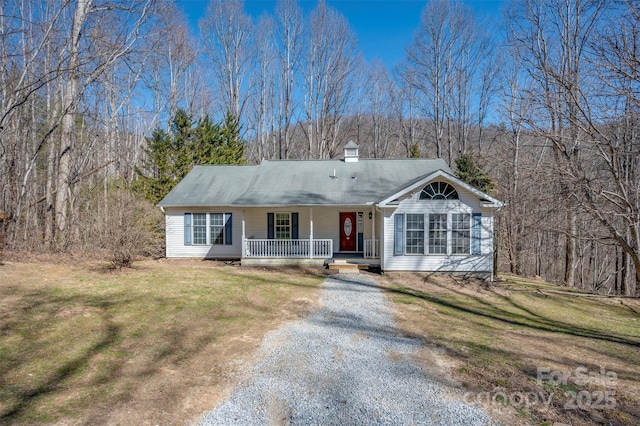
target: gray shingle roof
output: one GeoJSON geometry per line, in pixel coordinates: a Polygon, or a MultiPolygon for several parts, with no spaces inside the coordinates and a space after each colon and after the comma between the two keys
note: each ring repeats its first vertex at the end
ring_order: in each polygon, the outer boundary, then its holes
{"type": "Polygon", "coordinates": [[[292,205],[365,205],[379,201],[427,175],[440,170],[452,175],[454,174],[442,159],[361,159],[356,162],[347,163],[337,160],[310,160],[264,161],[258,166],[197,166],[160,202],[160,206],[167,207],[190,206],[269,206],[292,205]]]}

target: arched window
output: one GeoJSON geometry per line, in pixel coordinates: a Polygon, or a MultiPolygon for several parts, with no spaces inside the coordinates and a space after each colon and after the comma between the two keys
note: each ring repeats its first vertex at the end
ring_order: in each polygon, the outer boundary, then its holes
{"type": "Polygon", "coordinates": [[[455,200],[459,199],[458,194],[454,187],[445,182],[437,181],[431,183],[424,188],[420,194],[419,200],[455,200]]]}

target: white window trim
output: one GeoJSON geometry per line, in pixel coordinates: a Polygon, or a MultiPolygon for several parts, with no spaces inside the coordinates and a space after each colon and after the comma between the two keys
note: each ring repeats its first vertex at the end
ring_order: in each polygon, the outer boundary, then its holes
{"type": "Polygon", "coordinates": [[[420,201],[441,201],[443,200],[448,201],[459,200],[459,195],[458,191],[455,186],[446,181],[436,180],[423,187],[419,194],[418,199],[420,201]],[[449,188],[452,189],[445,194],[449,196],[447,196],[442,192],[440,187],[444,184],[445,185],[445,189],[449,188]],[[430,194],[427,192],[427,188],[430,188],[434,194],[430,194]],[[438,185],[438,192],[435,191],[435,185],[438,185]],[[423,199],[423,194],[426,196],[423,199]],[[443,196],[441,198],[436,196],[443,196]]]}
{"type": "Polygon", "coordinates": [[[210,243],[207,245],[225,245],[227,240],[226,225],[226,220],[227,214],[223,213],[216,212],[212,212],[207,214],[207,241],[210,243]],[[212,225],[211,224],[211,215],[222,215],[222,226],[221,224],[222,232],[222,236],[223,238],[221,243],[214,243],[213,238],[211,232],[212,225]]]}
{"type": "Polygon", "coordinates": [[[192,212],[191,215],[192,218],[191,235],[192,246],[207,246],[209,241],[208,220],[208,213],[198,212],[192,212]],[[204,226],[205,230],[205,243],[199,243],[201,242],[196,243],[196,237],[195,239],[196,231],[195,233],[196,227],[196,215],[205,215],[205,222],[204,226]]]}
{"type": "Polygon", "coordinates": [[[471,255],[472,249],[472,237],[471,233],[472,221],[472,214],[464,212],[459,213],[450,213],[449,216],[450,226],[448,230],[451,236],[450,241],[449,248],[448,250],[451,256],[464,256],[471,255]],[[466,230],[468,234],[467,241],[468,239],[468,249],[466,253],[453,253],[453,215],[455,214],[464,215],[468,215],[468,220],[466,221],[468,226],[466,230]]]}
{"type": "Polygon", "coordinates": [[[274,212],[273,229],[274,235],[274,239],[277,240],[291,240],[292,238],[293,225],[292,222],[292,212],[274,212]],[[288,233],[289,237],[287,238],[278,238],[278,214],[285,215],[285,213],[288,217],[288,233]]]}
{"type": "Polygon", "coordinates": [[[405,213],[404,238],[404,249],[405,255],[411,256],[414,255],[424,255],[428,245],[428,224],[425,224],[425,218],[429,219],[427,215],[419,213],[405,213]],[[420,231],[414,228],[408,229],[409,215],[423,215],[422,239],[423,253],[411,253],[407,252],[408,246],[407,236],[409,231],[420,231]]]}
{"type": "Polygon", "coordinates": [[[448,256],[450,252],[450,247],[451,237],[450,233],[451,221],[449,213],[441,212],[433,212],[425,214],[425,233],[427,240],[425,247],[425,255],[432,256],[448,256]],[[430,221],[430,214],[445,215],[445,236],[446,240],[445,247],[445,253],[430,253],[430,231],[429,227],[430,221]]]}
{"type": "Polygon", "coordinates": [[[403,247],[405,256],[434,256],[438,257],[451,256],[470,256],[472,252],[472,214],[467,212],[456,212],[452,213],[448,212],[412,213],[404,213],[404,236],[403,247]],[[432,214],[444,214],[447,216],[446,223],[446,233],[447,237],[446,248],[446,253],[430,253],[429,222],[429,216],[432,214]],[[409,214],[423,214],[424,220],[423,246],[424,248],[423,253],[407,253],[407,230],[408,232],[407,223],[409,214]],[[469,217],[469,251],[466,253],[453,253],[453,219],[452,214],[467,214],[469,217]]]}
{"type": "Polygon", "coordinates": [[[191,230],[191,245],[196,246],[217,246],[226,245],[227,239],[228,239],[226,229],[226,220],[227,215],[231,215],[233,213],[215,212],[185,212],[191,214],[192,219],[191,230]],[[223,233],[223,239],[222,243],[216,244],[212,244],[211,229],[211,215],[216,214],[222,215],[223,219],[222,231],[223,233]],[[204,213],[205,217],[205,231],[206,235],[205,239],[205,243],[195,243],[195,215],[199,215],[204,213]]]}

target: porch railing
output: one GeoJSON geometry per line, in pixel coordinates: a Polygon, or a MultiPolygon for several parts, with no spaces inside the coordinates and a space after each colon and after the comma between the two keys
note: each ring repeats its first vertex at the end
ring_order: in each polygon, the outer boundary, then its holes
{"type": "Polygon", "coordinates": [[[329,258],[333,256],[333,239],[316,239],[312,240],[304,239],[290,240],[272,239],[245,239],[244,257],[249,258],[329,258]]]}
{"type": "Polygon", "coordinates": [[[373,240],[369,239],[364,241],[364,258],[379,258],[379,240],[373,240]]]}

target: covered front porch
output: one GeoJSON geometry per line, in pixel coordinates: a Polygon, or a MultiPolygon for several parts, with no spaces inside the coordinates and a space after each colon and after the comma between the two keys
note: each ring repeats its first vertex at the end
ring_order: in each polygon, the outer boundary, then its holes
{"type": "MultiPolygon", "coordinates": [[[[244,239],[243,258],[289,258],[296,259],[300,258],[319,259],[333,258],[337,254],[341,252],[334,252],[333,239],[290,239],[286,240],[270,239],[244,239]]],[[[380,244],[378,240],[369,239],[364,241],[364,248],[361,257],[367,259],[379,258],[378,248],[380,244]]]]}
{"type": "MultiPolygon", "coordinates": [[[[297,265],[324,267],[331,269],[357,271],[361,269],[370,270],[380,270],[380,257],[377,252],[378,242],[371,240],[371,246],[375,247],[375,251],[363,253],[349,253],[331,252],[332,240],[315,240],[311,242],[307,240],[301,240],[289,241],[282,245],[270,248],[264,248],[264,239],[259,242],[250,239],[249,247],[257,246],[264,250],[262,256],[259,252],[240,258],[242,266],[274,266],[297,265]],[[326,252],[315,251],[313,246],[325,248],[326,252]],[[310,252],[304,251],[311,246],[310,252]]],[[[275,240],[265,240],[271,242],[275,240]]]]}
{"type": "Polygon", "coordinates": [[[247,209],[242,213],[242,261],[246,264],[271,264],[312,263],[323,263],[339,254],[347,255],[362,259],[379,259],[380,242],[376,237],[379,232],[378,228],[380,221],[376,220],[375,209],[368,205],[366,210],[361,206],[346,206],[344,207],[299,207],[247,209]]]}

